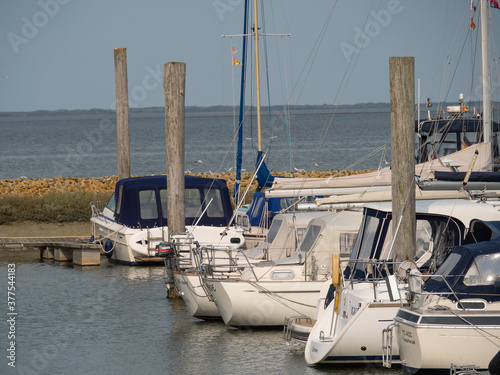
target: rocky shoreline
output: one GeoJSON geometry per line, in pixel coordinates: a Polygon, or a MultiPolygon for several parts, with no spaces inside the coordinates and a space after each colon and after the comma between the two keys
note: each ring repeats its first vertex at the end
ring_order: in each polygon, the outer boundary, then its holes
{"type": "MultiPolygon", "coordinates": [[[[118,179],[117,176],[108,176],[106,177],[62,177],[40,178],[26,178],[8,179],[0,180],[0,198],[9,197],[42,197],[54,192],[69,193],[86,193],[111,194],[114,190],[115,185],[118,179]]],[[[309,177],[320,178],[325,177],[339,177],[349,175],[366,173],[374,170],[367,170],[355,171],[347,170],[345,171],[333,170],[331,171],[289,172],[283,172],[273,173],[273,175],[281,177],[296,177],[300,178],[309,177]]],[[[199,173],[189,174],[195,176],[211,178],[220,178],[225,180],[231,193],[234,188],[235,172],[226,172],[224,173],[199,173]]],[[[243,172],[242,177],[241,189],[246,189],[252,177],[252,173],[248,172],[243,172]]],[[[250,190],[257,188],[257,183],[253,180],[250,190]]]]}

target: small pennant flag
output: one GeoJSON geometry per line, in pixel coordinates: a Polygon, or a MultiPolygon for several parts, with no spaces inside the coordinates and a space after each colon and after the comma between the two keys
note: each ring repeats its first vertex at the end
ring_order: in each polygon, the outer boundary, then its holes
{"type": "Polygon", "coordinates": [[[237,53],[237,49],[233,47],[231,47],[232,53],[234,53],[232,54],[237,53]]]}
{"type": "Polygon", "coordinates": [[[432,106],[432,102],[429,97],[428,99],[427,97],[427,108],[433,107],[432,106]]]}
{"type": "Polygon", "coordinates": [[[473,31],[476,27],[472,17],[471,18],[471,26],[470,26],[472,30],[473,28],[473,31]]]}
{"type": "Polygon", "coordinates": [[[232,60],[232,64],[235,65],[243,65],[237,60],[236,59],[233,55],[232,60]]]}

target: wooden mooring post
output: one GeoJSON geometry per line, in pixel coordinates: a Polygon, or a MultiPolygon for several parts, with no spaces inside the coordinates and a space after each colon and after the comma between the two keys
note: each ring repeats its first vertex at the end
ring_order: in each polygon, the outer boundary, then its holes
{"type": "Polygon", "coordinates": [[[180,233],[185,232],[185,209],[184,205],[185,199],[184,164],[184,152],[185,148],[184,141],[185,99],[185,86],[186,64],[179,62],[172,62],[164,64],[163,81],[165,97],[165,120],[166,142],[167,180],[167,204],[168,210],[167,215],[169,239],[172,233],[180,233]]]}
{"type": "Polygon", "coordinates": [[[129,134],[129,114],[128,91],[127,65],[126,48],[115,48],[114,51],[115,75],[116,97],[117,138],[118,178],[121,179],[130,177],[130,157],[129,134]]]}
{"type": "Polygon", "coordinates": [[[415,100],[414,95],[414,57],[389,57],[391,114],[391,132],[392,208],[393,212],[392,221],[393,233],[397,235],[394,242],[393,257],[396,261],[413,260],[415,255],[416,231],[415,188],[415,147],[414,140],[415,100]]]}

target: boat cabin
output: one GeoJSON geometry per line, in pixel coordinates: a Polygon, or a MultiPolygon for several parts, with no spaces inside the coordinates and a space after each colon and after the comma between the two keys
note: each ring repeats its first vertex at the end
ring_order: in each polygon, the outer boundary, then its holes
{"type": "MultiPolygon", "coordinates": [[[[114,218],[116,222],[131,228],[148,228],[168,226],[167,213],[167,176],[145,176],[122,179],[118,181],[115,187],[115,191],[108,203],[107,208],[114,212],[114,218]]],[[[233,214],[229,192],[225,180],[189,176],[185,176],[185,225],[192,225],[196,222],[203,226],[227,226],[233,214]]]]}
{"type": "MultiPolygon", "coordinates": [[[[423,287],[424,292],[443,295],[444,294],[450,299],[455,301],[463,299],[480,299],[489,302],[500,301],[500,241],[497,237],[494,241],[486,241],[455,247],[447,259],[436,272],[434,276],[425,283],[423,287]],[[453,293],[448,294],[451,290],[453,293]]],[[[473,306],[462,306],[461,309],[473,308],[473,306]]],[[[468,303],[479,304],[484,303],[477,301],[468,303]]],[[[483,223],[487,227],[489,223],[483,223]]]]}
{"type": "MultiPolygon", "coordinates": [[[[385,277],[390,269],[378,269],[372,266],[376,261],[386,261],[393,260],[394,252],[390,253],[393,239],[392,222],[392,212],[374,208],[365,207],[362,223],[347,266],[344,273],[345,279],[360,280],[374,279],[385,277]]],[[[417,211],[416,217],[417,221],[416,238],[416,254],[415,261],[421,270],[434,270],[442,264],[453,247],[461,244],[464,237],[465,229],[464,224],[450,216],[419,212],[417,211]]]]}
{"type": "MultiPolygon", "coordinates": [[[[481,117],[474,118],[452,117],[454,118],[426,120],[419,122],[415,120],[415,128],[417,151],[417,158],[416,163],[421,163],[456,152],[474,144],[483,142],[483,122],[481,117]]],[[[500,129],[500,125],[496,122],[492,121],[494,160],[498,160],[499,155],[498,136],[500,129]]]]}

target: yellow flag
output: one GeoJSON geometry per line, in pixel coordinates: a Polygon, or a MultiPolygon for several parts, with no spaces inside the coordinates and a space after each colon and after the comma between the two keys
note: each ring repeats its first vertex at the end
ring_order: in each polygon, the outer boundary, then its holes
{"type": "Polygon", "coordinates": [[[243,65],[237,60],[236,59],[233,55],[232,60],[232,64],[235,65],[243,65]]]}

